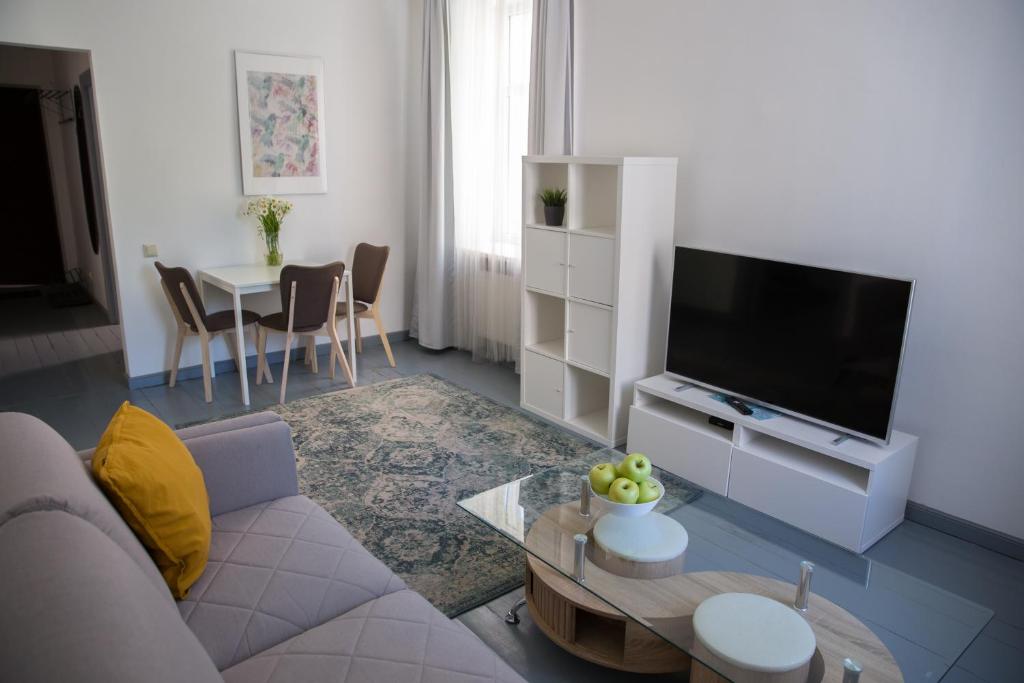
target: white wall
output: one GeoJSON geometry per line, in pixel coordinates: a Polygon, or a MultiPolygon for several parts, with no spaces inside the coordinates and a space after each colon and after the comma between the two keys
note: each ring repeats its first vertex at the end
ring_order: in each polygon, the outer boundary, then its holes
{"type": "Polygon", "coordinates": [[[895,425],[921,437],[911,495],[912,500],[1018,537],[1024,537],[1024,446],[1019,429],[1024,375],[1024,276],[1020,264],[1024,238],[1024,4],[1016,0],[775,0],[647,0],[639,1],[590,0],[576,3],[578,154],[662,154],[680,157],[676,229],[681,244],[917,278],[917,289],[895,425]]]}
{"type": "MultiPolygon", "coordinates": [[[[102,147],[129,376],[141,376],[168,368],[173,325],[151,260],[142,257],[142,243],[157,243],[162,261],[191,268],[258,261],[264,252],[253,225],[237,216],[242,202],[233,49],[324,57],[325,63],[328,194],[294,196],[295,210],[285,224],[281,245],[287,259],[350,259],[356,242],[392,245],[392,265],[385,276],[382,307],[387,330],[404,329],[407,319],[404,264],[404,118],[410,6],[402,0],[303,0],[294,2],[230,0],[154,3],[119,0],[99,3],[70,0],[6,0],[0,7],[0,42],[91,49],[102,147]]],[[[245,303],[267,313],[280,304],[268,295],[245,303]]],[[[198,346],[187,344],[182,364],[199,363],[198,346]]],[[[230,357],[220,341],[215,348],[216,358],[230,357]]],[[[229,305],[226,297],[211,302],[214,308],[229,305]]]]}

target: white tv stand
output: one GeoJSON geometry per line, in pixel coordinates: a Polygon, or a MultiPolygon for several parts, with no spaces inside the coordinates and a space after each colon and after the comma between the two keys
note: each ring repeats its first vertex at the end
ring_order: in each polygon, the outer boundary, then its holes
{"type": "Polygon", "coordinates": [[[635,382],[633,404],[630,409],[627,450],[643,452],[657,465],[704,488],[730,498],[856,552],[863,552],[903,521],[918,437],[893,430],[889,445],[877,446],[856,438],[837,440],[837,432],[783,414],[763,421],[743,415],[709,396],[714,392],[696,385],[677,391],[685,383],[665,374],[635,382]],[[734,423],[732,431],[708,423],[711,415],[734,423]]]}

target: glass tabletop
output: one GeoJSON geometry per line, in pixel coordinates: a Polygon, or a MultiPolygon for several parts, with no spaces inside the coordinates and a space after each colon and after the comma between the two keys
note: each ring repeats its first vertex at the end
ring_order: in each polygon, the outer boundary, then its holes
{"type": "Polygon", "coordinates": [[[591,497],[589,516],[579,514],[583,479],[594,464],[621,461],[623,453],[605,449],[568,463],[513,480],[458,502],[460,507],[528,552],[528,579],[552,587],[569,602],[629,621],[728,680],[727,666],[695,640],[692,615],[698,604],[717,593],[757,593],[791,606],[795,598],[800,561],[814,562],[810,607],[804,616],[816,634],[817,646],[810,680],[842,680],[843,659],[850,656],[865,669],[860,681],[939,681],[990,620],[993,611],[865,556],[852,553],[720,496],[702,490],[655,466],[653,477],[663,484],[664,494],[652,514],[624,522],[614,517],[596,496],[591,497]],[[664,537],[655,525],[667,525],[671,543],[678,543],[675,526],[685,529],[685,552],[679,557],[654,543],[630,543],[631,535],[664,537]],[[583,581],[577,580],[577,537],[583,535],[583,581]]]}

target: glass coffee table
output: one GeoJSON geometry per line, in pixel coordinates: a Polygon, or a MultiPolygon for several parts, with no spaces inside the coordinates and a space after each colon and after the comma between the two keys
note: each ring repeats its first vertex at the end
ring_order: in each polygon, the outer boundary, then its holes
{"type": "MultiPolygon", "coordinates": [[[[595,463],[621,461],[622,452],[601,450],[581,459],[500,485],[459,502],[461,508],[526,550],[525,600],[535,624],[562,648],[598,664],[639,674],[691,670],[691,681],[731,680],[732,669],[694,637],[693,612],[707,598],[724,593],[754,593],[793,606],[801,561],[814,563],[811,593],[804,617],[814,632],[816,643],[809,681],[843,681],[844,660],[852,659],[862,670],[860,681],[938,681],[992,618],[993,611],[878,562],[847,551],[714,494],[705,492],[656,467],[653,475],[666,490],[655,511],[683,525],[688,539],[684,554],[637,563],[595,542],[594,526],[607,513],[598,500],[591,499],[587,516],[580,514],[583,479],[595,463]]],[[[514,624],[519,604],[507,619],[514,624]]]]}

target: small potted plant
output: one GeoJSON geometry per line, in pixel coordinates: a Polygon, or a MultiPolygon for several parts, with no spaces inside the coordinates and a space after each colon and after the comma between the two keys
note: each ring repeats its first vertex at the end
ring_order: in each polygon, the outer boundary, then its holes
{"type": "Polygon", "coordinates": [[[567,193],[565,189],[552,188],[548,188],[539,193],[539,197],[544,206],[545,223],[549,226],[561,226],[564,220],[565,208],[567,201],[567,193]]]}
{"type": "Polygon", "coordinates": [[[292,209],[293,205],[289,201],[269,196],[263,196],[249,201],[242,214],[246,216],[255,216],[258,223],[258,232],[265,242],[267,250],[265,256],[267,265],[274,266],[281,265],[283,261],[283,255],[280,250],[279,237],[283,219],[292,209]]]}

